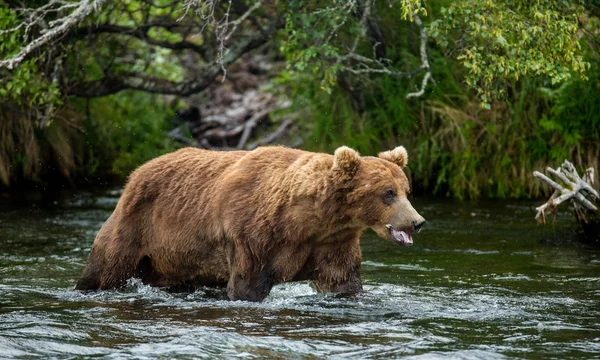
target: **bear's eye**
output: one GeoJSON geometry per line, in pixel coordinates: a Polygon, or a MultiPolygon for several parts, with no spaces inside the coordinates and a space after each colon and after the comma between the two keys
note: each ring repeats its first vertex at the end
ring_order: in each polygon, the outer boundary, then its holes
{"type": "Polygon", "coordinates": [[[394,200],[396,196],[396,194],[395,190],[391,189],[388,189],[385,193],[383,197],[383,202],[387,205],[391,205],[394,200]]]}

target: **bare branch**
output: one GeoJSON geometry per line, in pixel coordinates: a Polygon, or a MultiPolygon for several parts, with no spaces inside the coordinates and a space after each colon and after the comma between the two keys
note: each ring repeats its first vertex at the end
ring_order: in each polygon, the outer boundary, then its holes
{"type": "Polygon", "coordinates": [[[378,49],[381,44],[375,41],[373,44],[373,58],[372,58],[355,53],[361,38],[365,38],[369,30],[373,25],[368,26],[369,21],[374,5],[372,0],[367,0],[362,14],[360,22],[362,29],[360,35],[355,38],[353,43],[347,54],[339,57],[336,64],[344,64],[344,70],[353,74],[359,75],[372,74],[383,74],[396,77],[412,77],[426,70],[421,86],[420,91],[407,94],[407,98],[416,97],[423,95],[428,82],[433,81],[427,54],[427,36],[425,28],[421,20],[416,14],[412,16],[420,31],[421,40],[420,51],[421,65],[412,71],[406,72],[396,71],[388,67],[392,60],[377,55],[378,49]]]}
{"type": "Polygon", "coordinates": [[[183,8],[184,14],[179,20],[180,21],[191,9],[195,7],[195,14],[204,22],[199,32],[203,32],[206,26],[211,26],[214,30],[215,37],[217,42],[217,64],[221,65],[221,70],[223,74],[223,79],[225,79],[227,72],[227,66],[225,63],[225,58],[229,51],[226,43],[230,40],[240,24],[244,22],[250,15],[262,5],[262,1],[256,1],[247,11],[234,21],[230,21],[230,17],[232,12],[232,0],[228,0],[223,14],[218,21],[215,17],[215,11],[220,0],[208,0],[204,1],[198,0],[189,0],[184,2],[183,8]],[[233,26],[233,30],[229,31],[229,26],[233,26]]]}
{"type": "Polygon", "coordinates": [[[351,53],[355,53],[356,50],[358,45],[359,39],[365,37],[367,32],[366,27],[366,25],[368,21],[368,19],[371,14],[372,9],[374,5],[372,0],[366,0],[365,7],[360,21],[361,27],[361,37],[356,37],[354,41],[353,45],[351,49],[351,53]]]}
{"type": "Polygon", "coordinates": [[[246,146],[246,149],[251,150],[256,148],[260,145],[264,145],[272,143],[280,137],[281,137],[285,130],[294,122],[290,119],[286,119],[286,120],[282,122],[280,126],[273,132],[261,139],[257,141],[246,146]]]}
{"type": "Polygon", "coordinates": [[[102,24],[79,28],[71,32],[71,36],[77,39],[85,37],[94,34],[106,33],[113,34],[132,36],[144,41],[148,44],[174,50],[191,50],[199,54],[205,61],[208,57],[206,48],[185,40],[176,42],[172,42],[154,39],[148,36],[147,33],[150,28],[157,27],[186,27],[180,24],[160,22],[149,22],[136,28],[112,24],[102,24]]]}
{"type": "MultiPolygon", "coordinates": [[[[24,47],[16,54],[9,59],[0,61],[0,68],[4,67],[10,69],[12,69],[20,64],[29,55],[35,50],[62,36],[68,31],[75,26],[87,16],[94,11],[102,7],[106,0],[81,0],[78,4],[77,8],[70,14],[64,17],[55,20],[49,23],[49,28],[38,37],[33,39],[28,45],[24,47]]],[[[46,5],[47,6],[54,4],[54,1],[46,5]]],[[[35,21],[40,20],[36,17],[35,21]]],[[[73,7],[76,6],[74,2],[73,7]]]]}
{"type": "MultiPolygon", "coordinates": [[[[55,106],[55,101],[48,101],[46,104],[46,109],[44,114],[40,122],[40,125],[42,128],[49,124],[51,116],[53,113],[55,106]]],[[[55,61],[52,76],[52,84],[58,85],[60,74],[61,69],[63,62],[63,58],[59,56],[55,61]]],[[[51,96],[54,98],[56,95],[52,91],[51,96]]]]}
{"type": "Polygon", "coordinates": [[[197,146],[197,143],[193,140],[189,138],[184,135],[182,130],[181,127],[177,127],[168,132],[168,137],[181,143],[187,146],[191,146],[193,147],[197,146]]]}
{"type": "Polygon", "coordinates": [[[236,149],[244,149],[246,143],[250,137],[252,130],[256,126],[258,122],[265,118],[273,109],[272,107],[268,107],[254,114],[245,124],[244,130],[236,149]]]}
{"type": "Polygon", "coordinates": [[[244,21],[251,15],[253,11],[257,10],[261,5],[261,1],[258,1],[253,5],[243,14],[237,19],[231,22],[229,25],[233,25],[233,27],[231,31],[225,36],[224,41],[228,41],[232,36],[235,32],[240,24],[244,21]]]}
{"type": "Polygon", "coordinates": [[[552,180],[542,173],[537,171],[534,171],[533,173],[534,177],[538,178],[545,182],[555,189],[557,191],[562,192],[564,188],[557,183],[552,180]]]}
{"type": "Polygon", "coordinates": [[[419,91],[407,94],[406,98],[419,97],[423,95],[428,82],[432,80],[429,62],[428,60],[427,51],[426,44],[427,46],[427,35],[423,23],[418,15],[414,14],[413,17],[415,24],[419,27],[421,39],[420,49],[421,65],[421,69],[426,69],[426,73],[422,81],[421,88],[419,91]]]}
{"type": "Polygon", "coordinates": [[[135,72],[125,72],[117,74],[109,75],[99,80],[73,85],[68,94],[83,97],[98,97],[116,93],[125,89],[134,89],[154,93],[188,96],[201,91],[210,85],[221,72],[223,67],[229,66],[242,55],[266,43],[284,23],[279,19],[274,19],[267,28],[257,32],[251,36],[238,40],[229,50],[221,63],[215,62],[200,70],[200,75],[181,82],[175,82],[135,72]]]}
{"type": "Polygon", "coordinates": [[[358,69],[350,67],[346,69],[349,72],[356,74],[379,73],[397,77],[411,77],[427,69],[421,66],[412,71],[408,72],[401,72],[392,70],[387,67],[384,63],[385,59],[379,60],[375,60],[355,53],[351,53],[341,57],[342,61],[349,59],[352,59],[357,61],[359,65],[358,69]]]}
{"type": "Polygon", "coordinates": [[[536,171],[532,174],[537,178],[549,184],[555,191],[549,200],[544,204],[536,208],[537,212],[536,219],[539,222],[545,222],[545,217],[547,213],[555,210],[558,205],[565,201],[570,200],[575,207],[576,211],[581,211],[583,208],[589,211],[597,211],[598,209],[590,200],[596,200],[600,199],[598,192],[591,186],[594,181],[590,179],[589,174],[593,176],[594,168],[587,169],[583,179],[580,177],[572,163],[566,160],[558,169],[547,168],[546,171],[558,178],[564,185],[559,184],[540,172],[536,171]],[[581,193],[583,190],[588,195],[589,199],[581,193]]]}
{"type": "Polygon", "coordinates": [[[223,79],[225,79],[227,71],[226,67],[224,64],[224,56],[228,51],[225,45],[225,39],[227,35],[227,31],[229,23],[229,19],[231,8],[232,0],[229,0],[227,8],[223,17],[222,25],[217,27],[215,33],[216,33],[217,41],[219,42],[218,51],[218,57],[217,62],[221,67],[223,75],[223,79]]]}

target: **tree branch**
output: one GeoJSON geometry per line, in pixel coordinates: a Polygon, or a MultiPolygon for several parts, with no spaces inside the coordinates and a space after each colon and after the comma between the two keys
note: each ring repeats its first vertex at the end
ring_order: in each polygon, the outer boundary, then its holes
{"type": "Polygon", "coordinates": [[[413,15],[413,19],[419,29],[421,38],[420,51],[421,65],[413,70],[406,72],[396,71],[388,67],[391,60],[385,58],[385,45],[382,46],[378,41],[373,44],[373,58],[357,54],[356,51],[360,38],[368,35],[371,40],[384,41],[383,34],[377,35],[379,31],[375,23],[369,24],[368,22],[370,18],[373,5],[371,0],[367,0],[362,11],[361,23],[362,31],[360,35],[355,38],[352,46],[347,54],[339,57],[337,61],[338,64],[344,64],[351,61],[357,65],[349,64],[344,66],[344,71],[357,75],[372,74],[383,74],[396,77],[412,77],[424,71],[426,71],[419,91],[407,94],[407,98],[422,96],[428,83],[433,80],[430,70],[430,66],[427,53],[427,43],[428,39],[425,27],[417,14],[413,15]],[[373,34],[368,34],[370,30],[373,34]]]}
{"type": "Polygon", "coordinates": [[[264,145],[272,143],[280,137],[285,131],[289,126],[293,124],[293,122],[291,119],[287,119],[282,122],[278,128],[273,132],[261,139],[253,143],[247,145],[246,148],[248,150],[252,150],[256,148],[260,145],[264,145]]]}
{"type": "Polygon", "coordinates": [[[156,24],[148,23],[136,28],[112,24],[104,24],[85,27],[74,30],[70,35],[78,39],[94,34],[106,33],[132,36],[141,40],[151,45],[157,46],[174,50],[191,50],[199,54],[205,61],[208,57],[206,48],[185,40],[177,42],[172,42],[154,39],[147,35],[148,30],[153,27],[164,27],[171,28],[177,26],[181,26],[181,24],[171,23],[166,24],[164,23],[156,24]]]}
{"type": "MultiPolygon", "coordinates": [[[[42,34],[38,37],[33,39],[29,44],[24,47],[16,54],[9,59],[3,60],[0,61],[0,68],[4,67],[10,69],[12,69],[17,66],[22,62],[35,50],[62,36],[92,12],[100,8],[107,0],[81,0],[78,7],[69,15],[55,20],[49,23],[49,29],[42,31],[42,34]]],[[[51,5],[56,2],[51,2],[45,6],[51,5]]],[[[73,4],[73,8],[77,5],[73,4]]]]}
{"type": "Polygon", "coordinates": [[[224,41],[228,41],[232,36],[235,32],[240,24],[244,21],[250,16],[252,12],[258,9],[261,5],[261,1],[258,1],[253,5],[243,14],[237,19],[233,21],[229,24],[227,25],[233,25],[233,27],[231,31],[225,36],[224,41]]]}
{"type": "Polygon", "coordinates": [[[428,82],[432,80],[429,62],[428,60],[427,51],[426,44],[427,46],[427,34],[423,24],[419,16],[414,13],[413,17],[415,24],[419,27],[421,39],[420,50],[421,63],[422,63],[420,68],[426,70],[426,73],[422,80],[421,89],[418,91],[407,94],[406,98],[419,97],[423,95],[428,82]]]}
{"type": "Polygon", "coordinates": [[[353,59],[357,61],[363,65],[363,67],[356,69],[350,67],[345,70],[355,74],[378,73],[384,74],[397,77],[411,77],[429,68],[421,66],[412,71],[407,72],[403,72],[395,71],[390,69],[380,60],[375,60],[368,57],[353,53],[342,56],[341,58],[342,60],[353,59]]]}
{"type": "Polygon", "coordinates": [[[259,47],[269,41],[283,24],[283,20],[279,18],[274,20],[264,29],[251,36],[236,41],[224,56],[222,63],[215,62],[203,68],[199,76],[180,82],[175,82],[164,79],[152,77],[135,72],[129,72],[109,75],[102,79],[73,85],[68,91],[69,95],[84,97],[98,97],[116,93],[126,89],[132,89],[155,93],[188,96],[201,91],[210,85],[222,70],[222,66],[227,67],[237,60],[240,56],[259,47]]]}
{"type": "Polygon", "coordinates": [[[237,149],[244,149],[246,143],[250,137],[252,131],[256,124],[267,116],[273,109],[272,107],[268,107],[256,113],[248,120],[246,122],[244,126],[244,130],[240,139],[237,146],[237,149]]]}

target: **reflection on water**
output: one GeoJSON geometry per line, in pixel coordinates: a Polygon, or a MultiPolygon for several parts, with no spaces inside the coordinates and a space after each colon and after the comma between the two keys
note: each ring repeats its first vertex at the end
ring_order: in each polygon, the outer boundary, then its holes
{"type": "Polygon", "coordinates": [[[13,202],[0,208],[0,355],[7,358],[53,357],[58,358],[232,358],[413,358],[503,359],[508,358],[599,358],[600,351],[600,252],[573,241],[574,234],[560,230],[573,222],[568,214],[560,214],[555,228],[535,226],[533,204],[502,202],[466,204],[435,200],[417,201],[415,206],[430,221],[411,248],[399,247],[366,233],[362,240],[365,292],[355,297],[316,293],[307,282],[278,285],[263,303],[229,302],[221,290],[206,289],[190,294],[173,294],[145,286],[133,279],[124,290],[82,294],[71,290],[84,265],[95,234],[118,201],[119,192],[108,192],[98,195],[84,194],[45,202],[35,206],[13,202]]]}

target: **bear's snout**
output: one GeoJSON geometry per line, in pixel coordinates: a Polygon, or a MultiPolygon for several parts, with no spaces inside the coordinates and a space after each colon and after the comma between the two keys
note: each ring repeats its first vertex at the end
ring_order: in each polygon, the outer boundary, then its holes
{"type": "Polygon", "coordinates": [[[412,223],[414,233],[419,233],[423,225],[425,224],[426,220],[422,218],[421,219],[420,221],[413,220],[412,223]]]}
{"type": "Polygon", "coordinates": [[[418,233],[426,221],[414,208],[411,204],[406,197],[402,197],[398,202],[398,206],[395,210],[393,215],[389,222],[391,224],[396,228],[411,233],[418,233]]]}
{"type": "Polygon", "coordinates": [[[373,227],[380,237],[391,240],[399,244],[412,246],[413,242],[412,236],[421,230],[426,221],[412,206],[406,197],[401,197],[397,202],[395,208],[391,209],[392,211],[385,223],[373,227]]]}

